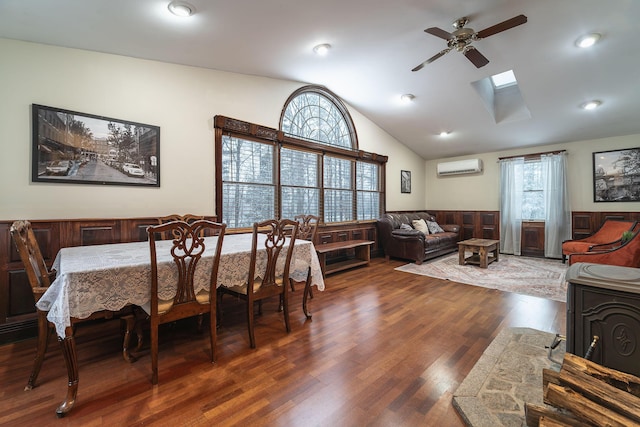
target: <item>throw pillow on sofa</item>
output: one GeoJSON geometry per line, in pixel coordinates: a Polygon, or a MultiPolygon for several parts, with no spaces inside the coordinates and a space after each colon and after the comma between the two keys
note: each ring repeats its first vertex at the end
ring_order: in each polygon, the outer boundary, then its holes
{"type": "Polygon", "coordinates": [[[401,230],[413,230],[413,226],[412,228],[409,224],[403,223],[402,223],[400,227],[401,230]]]}
{"type": "Polygon", "coordinates": [[[420,231],[426,235],[429,234],[430,231],[427,224],[424,219],[420,219],[418,220],[413,220],[412,222],[413,226],[416,230],[420,231]]]}
{"type": "Polygon", "coordinates": [[[436,221],[426,221],[426,224],[430,233],[434,234],[435,233],[440,233],[445,231],[439,226],[436,221]]]}

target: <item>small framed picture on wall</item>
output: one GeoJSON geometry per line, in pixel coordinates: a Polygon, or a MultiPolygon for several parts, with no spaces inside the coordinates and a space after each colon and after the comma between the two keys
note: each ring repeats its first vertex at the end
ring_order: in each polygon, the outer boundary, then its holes
{"type": "Polygon", "coordinates": [[[411,171],[401,170],[401,193],[411,193],[411,171]]]}

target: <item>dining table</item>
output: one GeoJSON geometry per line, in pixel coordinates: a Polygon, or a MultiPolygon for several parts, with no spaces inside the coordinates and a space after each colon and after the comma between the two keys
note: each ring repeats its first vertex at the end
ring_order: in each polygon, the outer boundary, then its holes
{"type": "MultiPolygon", "coordinates": [[[[77,358],[74,335],[71,323],[72,318],[82,319],[101,311],[118,311],[129,305],[142,307],[148,313],[151,296],[151,266],[149,241],[70,247],[60,249],[51,267],[56,270],[57,276],[48,289],[36,304],[37,308],[47,312],[47,318],[54,326],[61,345],[68,376],[67,396],[56,410],[57,417],[61,417],[68,413],[75,405],[79,381],[77,358]]],[[[238,286],[246,282],[251,257],[252,233],[224,234],[219,264],[217,286],[238,286]]],[[[319,260],[312,242],[305,240],[295,240],[289,275],[294,280],[304,282],[310,276],[309,286],[316,286],[319,291],[324,290],[324,280],[319,260]]],[[[204,254],[201,267],[194,280],[195,293],[208,287],[210,271],[215,245],[210,244],[204,254]]],[[[158,269],[171,268],[173,260],[169,250],[171,240],[156,241],[158,248],[158,269]]],[[[262,265],[266,264],[266,251],[263,243],[264,235],[258,235],[258,249],[256,257],[256,274],[263,270],[262,265]]],[[[167,283],[158,289],[162,298],[175,292],[175,286],[167,283]]],[[[277,265],[277,274],[281,274],[284,269],[284,260],[277,265]]],[[[216,236],[205,237],[205,244],[212,241],[216,236]]]]}

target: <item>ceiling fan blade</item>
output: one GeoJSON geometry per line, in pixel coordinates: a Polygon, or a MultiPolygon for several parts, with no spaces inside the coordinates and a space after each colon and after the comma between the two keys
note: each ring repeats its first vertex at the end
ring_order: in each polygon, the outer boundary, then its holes
{"type": "Polygon", "coordinates": [[[447,40],[454,37],[453,36],[452,34],[444,30],[437,27],[431,27],[424,30],[424,31],[430,34],[441,38],[447,40]]]}
{"type": "Polygon", "coordinates": [[[412,72],[418,71],[424,67],[426,65],[434,61],[447,53],[452,49],[450,47],[439,52],[435,55],[430,58],[417,66],[410,71],[414,71],[412,72]]]}
{"type": "Polygon", "coordinates": [[[477,68],[481,68],[489,63],[489,60],[483,55],[473,46],[467,46],[463,53],[477,68]]]}
{"type": "Polygon", "coordinates": [[[478,31],[476,35],[478,39],[484,38],[509,29],[527,22],[527,17],[524,15],[519,15],[513,18],[512,18],[480,31],[478,31]]]}

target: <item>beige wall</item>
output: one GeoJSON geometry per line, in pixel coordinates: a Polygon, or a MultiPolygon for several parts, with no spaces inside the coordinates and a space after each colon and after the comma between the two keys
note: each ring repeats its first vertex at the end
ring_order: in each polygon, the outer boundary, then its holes
{"type": "MultiPolygon", "coordinates": [[[[0,39],[0,195],[0,220],[158,216],[172,213],[195,212],[210,215],[214,213],[213,153],[214,137],[212,119],[214,115],[224,115],[278,129],[279,114],[288,96],[305,83],[278,80],[78,50],[0,39]],[[161,188],[31,183],[31,140],[30,107],[33,103],[161,126],[161,188]]],[[[498,157],[564,148],[569,152],[569,183],[573,210],[630,211],[639,209],[636,203],[593,203],[591,152],[640,146],[638,135],[553,145],[426,162],[354,109],[348,106],[356,127],[361,149],[390,157],[386,167],[387,210],[441,209],[446,210],[499,210],[499,194],[498,157]],[[444,177],[436,177],[436,163],[477,156],[483,160],[484,170],[481,174],[444,177]],[[412,193],[400,193],[400,170],[410,170],[412,175],[412,193]]]]}
{"type": "Polygon", "coordinates": [[[498,158],[508,156],[563,149],[568,152],[568,182],[572,211],[637,211],[640,207],[638,203],[631,202],[623,203],[593,203],[593,169],[592,152],[640,147],[640,135],[625,136],[542,146],[483,154],[479,155],[429,161],[425,162],[426,177],[425,182],[425,196],[427,209],[440,210],[499,210],[499,171],[498,158]],[[483,172],[476,174],[438,177],[436,171],[437,162],[460,160],[467,158],[481,158],[484,166],[483,172]]]}
{"type": "MultiPolygon", "coordinates": [[[[214,215],[214,137],[212,120],[215,115],[224,115],[278,129],[280,113],[288,96],[305,83],[263,78],[92,52],[0,39],[0,185],[0,220],[160,216],[165,214],[189,212],[214,215]],[[161,188],[31,183],[31,142],[30,107],[32,103],[160,126],[161,130],[161,188]]],[[[361,149],[390,157],[387,167],[388,209],[421,209],[425,204],[424,191],[414,191],[410,194],[400,194],[400,169],[412,170],[414,182],[425,182],[424,161],[354,109],[349,108],[357,130],[361,149]]]]}

